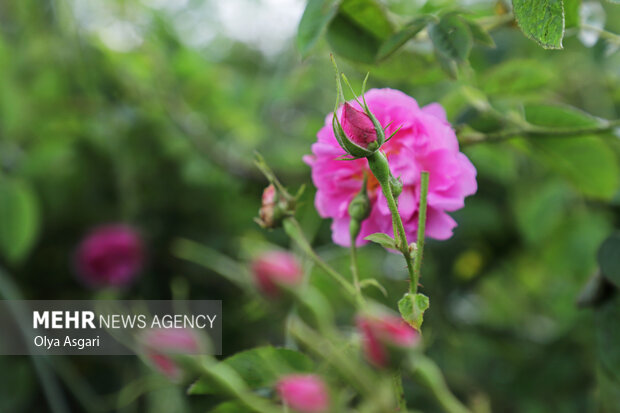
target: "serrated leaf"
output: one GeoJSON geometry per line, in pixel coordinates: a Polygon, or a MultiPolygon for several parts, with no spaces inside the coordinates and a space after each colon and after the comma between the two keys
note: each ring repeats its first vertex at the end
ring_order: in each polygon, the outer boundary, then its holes
{"type": "Polygon", "coordinates": [[[0,250],[9,262],[17,263],[22,260],[30,251],[35,241],[38,234],[40,222],[40,216],[38,200],[35,194],[27,184],[19,181],[7,179],[0,179],[0,250]]]}
{"type": "Polygon", "coordinates": [[[597,256],[598,261],[602,274],[619,288],[620,288],[620,233],[613,234],[604,241],[599,249],[597,256]]]}
{"type": "Polygon", "coordinates": [[[341,0],[309,0],[303,14],[298,27],[297,38],[297,46],[303,58],[307,57],[309,53],[336,14],[341,0]]]}
{"type": "Polygon", "coordinates": [[[494,41],[490,35],[481,25],[474,21],[470,20],[465,20],[465,21],[469,28],[471,32],[474,41],[480,44],[488,47],[495,48],[496,46],[494,41]]]}
{"type": "Polygon", "coordinates": [[[398,249],[396,242],[393,238],[384,233],[375,233],[365,237],[364,239],[381,245],[386,248],[393,249],[398,249]]]}
{"type": "Polygon", "coordinates": [[[385,40],[382,44],[378,52],[377,59],[382,60],[390,56],[408,41],[415,36],[431,22],[436,20],[436,18],[432,16],[421,16],[408,23],[400,30],[385,40]]]}
{"type": "Polygon", "coordinates": [[[562,0],[512,0],[514,14],[521,29],[526,36],[534,40],[545,49],[562,49],[562,41],[564,34],[564,12],[562,0]]]}
{"type": "Polygon", "coordinates": [[[374,287],[377,289],[386,297],[388,296],[388,292],[387,291],[379,281],[373,278],[368,278],[370,279],[365,279],[360,282],[360,286],[362,289],[368,287],[374,287]]]}
{"type": "MultiPolygon", "coordinates": [[[[271,386],[281,375],[296,372],[311,372],[314,368],[314,363],[309,357],[302,353],[289,349],[266,346],[252,349],[238,353],[218,363],[223,364],[231,368],[242,378],[249,388],[254,389],[271,386]]],[[[188,394],[218,394],[220,391],[219,386],[206,377],[203,377],[193,384],[188,390],[188,394]]]]}
{"type": "Polygon", "coordinates": [[[460,62],[466,61],[471,50],[473,41],[472,34],[467,24],[458,16],[454,14],[449,14],[443,16],[438,23],[433,23],[429,25],[429,35],[435,48],[438,53],[446,58],[460,62]]]}
{"type": "Polygon", "coordinates": [[[429,308],[429,298],[423,294],[419,293],[416,294],[406,293],[398,303],[398,307],[401,315],[406,322],[419,331],[424,320],[423,319],[424,312],[429,308]]]}

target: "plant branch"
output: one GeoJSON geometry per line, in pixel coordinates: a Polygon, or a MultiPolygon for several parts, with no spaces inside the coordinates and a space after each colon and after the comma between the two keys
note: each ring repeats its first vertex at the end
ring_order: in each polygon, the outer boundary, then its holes
{"type": "Polygon", "coordinates": [[[409,277],[411,283],[415,282],[413,260],[407,239],[403,223],[399,213],[397,204],[392,192],[389,182],[389,177],[390,171],[387,159],[383,153],[377,151],[367,158],[371,170],[381,187],[391,213],[393,222],[396,227],[398,234],[395,233],[394,236],[397,241],[398,246],[406,261],[409,277]]]}
{"type": "Polygon", "coordinates": [[[483,133],[469,133],[459,137],[459,141],[461,145],[469,145],[479,143],[487,143],[502,142],[513,138],[522,137],[539,137],[543,138],[548,137],[576,137],[589,134],[600,134],[608,132],[617,127],[620,127],[620,120],[615,120],[611,121],[606,121],[595,127],[571,128],[549,128],[530,125],[514,129],[509,129],[485,134],[483,133]]]}
{"type": "Polygon", "coordinates": [[[418,217],[418,223],[416,251],[414,266],[414,274],[412,282],[410,286],[410,292],[414,294],[417,293],[417,289],[421,274],[421,268],[425,238],[426,213],[427,209],[427,203],[429,180],[429,173],[426,171],[421,171],[421,181],[420,179],[421,190],[418,217]]]}

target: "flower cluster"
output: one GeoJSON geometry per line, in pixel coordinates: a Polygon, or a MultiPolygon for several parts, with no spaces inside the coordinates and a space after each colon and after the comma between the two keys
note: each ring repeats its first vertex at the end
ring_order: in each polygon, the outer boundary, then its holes
{"type": "MultiPolygon", "coordinates": [[[[367,106],[385,130],[385,136],[395,135],[381,146],[381,150],[388,159],[392,175],[402,181],[402,191],[398,199],[399,211],[402,217],[407,237],[414,240],[417,229],[417,212],[420,196],[420,171],[428,171],[430,175],[426,236],[437,239],[451,238],[456,222],[446,213],[463,208],[465,197],[474,194],[477,189],[475,169],[467,157],[460,152],[456,136],[447,120],[443,109],[438,103],[420,107],[413,98],[399,91],[390,89],[371,89],[364,96],[367,106]]],[[[303,158],[312,167],[312,178],[317,190],[315,205],[320,215],[325,218],[332,218],[332,236],[335,243],[344,246],[350,246],[348,205],[360,190],[367,174],[367,189],[371,204],[370,216],[362,223],[357,245],[365,244],[364,237],[379,232],[394,236],[390,210],[377,180],[370,174],[368,161],[364,158],[347,161],[340,160],[347,154],[334,134],[333,113],[326,117],[325,125],[318,133],[318,142],[312,145],[312,154],[303,158]]],[[[353,142],[362,145],[373,141],[376,131],[373,124],[356,101],[351,101],[340,107],[337,113],[344,132],[353,142]]]]}

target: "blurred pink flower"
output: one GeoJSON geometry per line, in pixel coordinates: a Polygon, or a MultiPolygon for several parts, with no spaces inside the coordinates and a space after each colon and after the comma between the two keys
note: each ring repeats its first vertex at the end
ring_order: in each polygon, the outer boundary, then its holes
{"type": "MultiPolygon", "coordinates": [[[[437,239],[451,238],[456,222],[445,212],[458,210],[464,206],[464,198],[475,193],[477,189],[475,168],[464,154],[460,152],[456,135],[447,121],[443,107],[436,103],[420,108],[414,99],[399,91],[390,89],[372,89],[364,95],[369,108],[383,126],[390,124],[386,131],[386,136],[401,128],[391,140],[383,145],[381,150],[386,154],[393,175],[402,179],[403,191],[398,200],[399,208],[409,240],[414,240],[416,236],[418,214],[420,171],[425,170],[430,172],[426,236],[437,239]]],[[[337,160],[345,154],[334,136],[332,128],[332,113],[326,117],[325,125],[317,134],[318,142],[312,145],[313,154],[304,157],[305,162],[312,167],[312,178],[317,190],[315,204],[320,216],[332,219],[332,236],[335,243],[349,247],[349,217],[347,207],[362,185],[364,172],[370,174],[367,186],[372,207],[370,217],[363,222],[357,241],[358,246],[367,242],[362,239],[372,233],[381,232],[394,236],[389,208],[378,183],[370,173],[366,159],[347,161],[337,160]]],[[[359,104],[352,100],[351,105],[360,110],[359,104]]],[[[341,106],[338,113],[341,120],[343,110],[341,106]]]]}
{"type": "Polygon", "coordinates": [[[285,403],[294,410],[303,413],[319,413],[327,411],[329,406],[329,396],[325,384],[318,376],[309,374],[308,375],[296,374],[286,376],[279,380],[276,387],[280,396],[285,403]]]}
{"type": "Polygon", "coordinates": [[[78,274],[89,284],[95,286],[123,286],[132,281],[141,269],[143,264],[143,246],[142,241],[137,231],[130,227],[122,224],[113,224],[96,228],[89,233],[79,246],[76,255],[76,266],[78,274]]]}
{"type": "Polygon", "coordinates": [[[177,381],[182,378],[183,372],[171,355],[178,354],[197,354],[200,347],[198,339],[192,330],[179,328],[171,329],[153,329],[144,331],[140,339],[145,356],[151,361],[156,369],[173,381],[177,381]]]}
{"type": "Polygon", "coordinates": [[[358,316],[356,322],[358,329],[362,335],[363,345],[363,350],[368,361],[372,364],[378,367],[387,367],[390,363],[390,355],[393,350],[404,349],[415,347],[418,343],[420,337],[418,332],[404,321],[400,316],[387,314],[378,317],[372,316],[358,316]]]}
{"type": "Polygon", "coordinates": [[[280,286],[293,287],[300,284],[303,278],[303,269],[295,256],[290,253],[282,251],[270,251],[260,255],[252,262],[251,266],[255,281],[259,289],[266,295],[272,297],[277,296],[280,290],[280,286]]]}

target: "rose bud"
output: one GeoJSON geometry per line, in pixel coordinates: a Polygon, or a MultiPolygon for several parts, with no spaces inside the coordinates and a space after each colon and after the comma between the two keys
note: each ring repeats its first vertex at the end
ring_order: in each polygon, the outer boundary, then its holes
{"type": "Polygon", "coordinates": [[[100,287],[117,287],[126,285],[132,281],[141,269],[143,265],[143,246],[142,241],[137,231],[128,226],[120,224],[113,224],[94,229],[81,243],[76,252],[76,271],[89,285],[100,287]]]}
{"type": "Polygon", "coordinates": [[[275,228],[280,223],[282,216],[282,212],[278,206],[277,199],[278,195],[273,184],[271,184],[265,188],[262,195],[262,202],[259,214],[258,223],[264,228],[275,228]]]}
{"type": "Polygon", "coordinates": [[[172,381],[179,382],[183,377],[183,369],[173,358],[174,354],[199,354],[200,342],[197,336],[192,330],[179,328],[171,329],[162,329],[153,329],[144,331],[140,338],[140,342],[143,349],[144,354],[154,367],[157,370],[172,381]]]}
{"type": "Polygon", "coordinates": [[[326,412],[329,407],[329,396],[325,385],[322,379],[315,375],[309,374],[305,375],[297,374],[282,377],[277,384],[276,388],[281,398],[285,404],[294,410],[301,413],[317,413],[326,412]]]}
{"type": "Polygon", "coordinates": [[[282,288],[289,288],[297,286],[303,281],[303,269],[295,256],[287,252],[279,251],[271,251],[262,254],[253,261],[251,265],[253,275],[259,290],[267,296],[272,297],[278,296],[282,288]]]}
{"type": "Polygon", "coordinates": [[[375,316],[361,315],[357,317],[356,324],[362,336],[363,344],[363,350],[368,361],[377,367],[382,368],[388,367],[397,363],[399,354],[408,349],[415,347],[419,343],[420,337],[418,332],[409,325],[399,316],[389,314],[385,314],[380,316],[375,316]]]}
{"type": "Polygon", "coordinates": [[[336,111],[334,114],[332,124],[334,134],[339,144],[347,153],[356,158],[368,157],[378,150],[385,140],[385,136],[384,131],[374,116],[367,107],[362,111],[352,106],[349,102],[345,102],[342,108],[341,120],[338,119],[336,111]]]}

